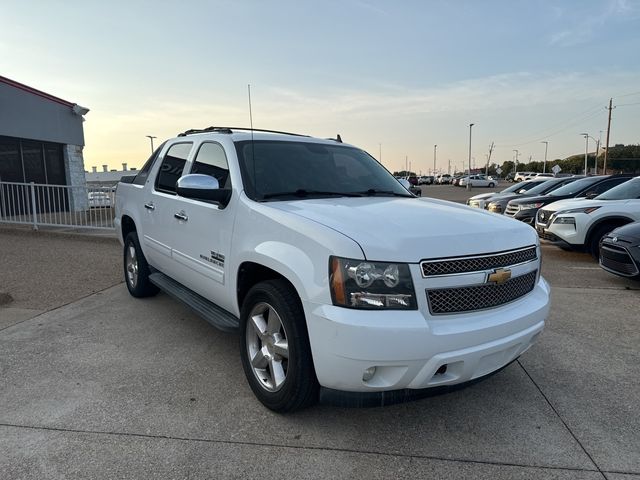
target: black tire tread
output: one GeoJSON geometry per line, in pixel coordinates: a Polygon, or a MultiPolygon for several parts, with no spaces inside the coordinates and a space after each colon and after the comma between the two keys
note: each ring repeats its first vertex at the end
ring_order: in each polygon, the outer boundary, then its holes
{"type": "Polygon", "coordinates": [[[159,292],[159,288],[149,281],[150,269],[142,251],[136,231],[133,231],[129,233],[125,239],[123,251],[123,268],[125,279],[125,283],[130,294],[137,298],[143,298],[153,296],[159,292]],[[126,263],[126,252],[130,243],[133,243],[135,249],[138,262],[138,281],[136,287],[132,288],[127,278],[126,263]]]}
{"type": "Polygon", "coordinates": [[[240,351],[244,370],[250,386],[257,398],[268,408],[279,413],[291,412],[311,406],[318,401],[319,393],[319,386],[315,373],[304,314],[300,300],[296,292],[288,282],[282,279],[276,279],[258,283],[251,288],[246,296],[241,310],[240,341],[240,351]],[[276,303],[273,307],[277,309],[283,323],[289,321],[284,318],[293,319],[290,325],[285,325],[290,351],[293,344],[298,351],[297,356],[300,360],[300,364],[294,365],[290,357],[287,384],[277,392],[267,392],[259,384],[250,368],[245,344],[246,319],[255,302],[254,297],[276,303]],[[289,374],[295,375],[293,380],[289,374]]]}

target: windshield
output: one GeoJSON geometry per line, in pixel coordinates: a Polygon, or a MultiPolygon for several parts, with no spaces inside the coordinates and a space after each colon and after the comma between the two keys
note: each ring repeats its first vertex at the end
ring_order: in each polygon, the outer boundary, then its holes
{"type": "Polygon", "coordinates": [[[520,194],[525,192],[529,192],[536,187],[541,185],[542,183],[546,183],[546,180],[542,181],[538,180],[534,180],[530,181],[527,181],[518,183],[519,187],[515,192],[520,194]]]}
{"type": "Polygon", "coordinates": [[[604,177],[601,176],[597,177],[592,177],[584,178],[575,181],[569,184],[565,185],[550,193],[550,196],[558,196],[573,195],[579,192],[593,184],[599,181],[604,177]]]}
{"type": "Polygon", "coordinates": [[[538,195],[543,195],[558,189],[566,184],[566,181],[562,180],[550,180],[541,183],[541,184],[536,186],[528,191],[529,194],[538,195]]]}
{"type": "Polygon", "coordinates": [[[640,178],[636,177],[617,186],[612,188],[598,196],[594,199],[601,200],[619,200],[636,199],[640,198],[640,178]]]}
{"type": "Polygon", "coordinates": [[[356,196],[375,195],[413,197],[393,176],[372,157],[363,151],[353,147],[306,142],[261,140],[236,142],[236,147],[246,194],[254,200],[289,200],[293,198],[316,198],[336,196],[356,196]]]}
{"type": "Polygon", "coordinates": [[[550,181],[537,181],[539,182],[535,182],[534,186],[528,189],[527,192],[528,194],[532,194],[536,195],[545,193],[545,192],[551,188],[552,188],[550,185],[550,181]]]}

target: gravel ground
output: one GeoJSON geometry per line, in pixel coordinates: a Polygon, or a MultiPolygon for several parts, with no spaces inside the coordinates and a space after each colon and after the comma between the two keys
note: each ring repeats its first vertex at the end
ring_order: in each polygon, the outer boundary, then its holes
{"type": "Polygon", "coordinates": [[[91,235],[37,231],[26,228],[7,226],[0,226],[0,297],[4,298],[4,306],[16,308],[46,310],[58,307],[114,285],[122,281],[121,247],[116,238],[102,235],[91,235]],[[9,302],[2,294],[9,295],[14,300],[9,302]]]}

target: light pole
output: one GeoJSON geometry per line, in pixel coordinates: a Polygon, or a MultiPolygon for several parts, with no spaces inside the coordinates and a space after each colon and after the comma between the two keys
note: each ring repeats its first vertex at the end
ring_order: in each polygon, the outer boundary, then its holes
{"type": "Polygon", "coordinates": [[[151,152],[153,155],[154,150],[153,139],[157,138],[156,136],[148,135],[145,136],[150,139],[151,148],[151,152]]]}
{"type": "Polygon", "coordinates": [[[379,143],[379,163],[382,164],[382,158],[381,147],[381,143],[379,143]]]}
{"type": "MultiPolygon", "coordinates": [[[[587,171],[588,151],[588,139],[590,138],[594,140],[594,143],[598,141],[587,133],[581,133],[580,135],[585,137],[585,144],[586,142],[585,149],[585,164],[584,171],[585,176],[587,175],[587,171]]],[[[596,170],[597,168],[597,155],[596,157],[596,170]]]]}
{"type": "Polygon", "coordinates": [[[469,126],[469,151],[468,166],[469,164],[468,173],[468,179],[466,187],[468,191],[469,190],[471,189],[471,160],[472,138],[472,128],[474,125],[474,123],[470,123],[469,126]]]}
{"type": "Polygon", "coordinates": [[[515,157],[514,172],[514,176],[517,171],[518,161],[519,150],[515,149],[512,151],[515,152],[515,157]]]}
{"type": "Polygon", "coordinates": [[[438,144],[434,145],[434,173],[436,170],[436,157],[437,145],[438,144]]]}
{"type": "Polygon", "coordinates": [[[540,142],[545,144],[545,153],[543,167],[543,173],[546,173],[546,163],[547,159],[548,143],[550,142],[546,141],[545,141],[540,142]]]}

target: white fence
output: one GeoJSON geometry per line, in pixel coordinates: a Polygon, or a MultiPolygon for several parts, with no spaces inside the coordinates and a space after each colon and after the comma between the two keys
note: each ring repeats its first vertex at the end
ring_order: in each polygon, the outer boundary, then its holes
{"type": "Polygon", "coordinates": [[[25,224],[33,225],[35,230],[40,226],[59,226],[79,228],[104,229],[114,229],[115,188],[109,187],[76,186],[7,182],[0,182],[0,223],[25,224]]]}

